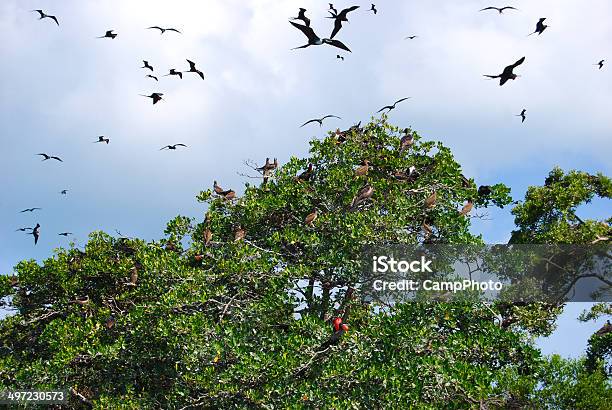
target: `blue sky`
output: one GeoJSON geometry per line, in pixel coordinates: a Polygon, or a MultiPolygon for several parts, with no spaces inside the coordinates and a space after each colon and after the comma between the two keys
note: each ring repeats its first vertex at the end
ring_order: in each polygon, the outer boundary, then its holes
{"type": "MultiPolygon", "coordinates": [[[[405,96],[412,96],[391,113],[390,122],[400,126],[411,126],[427,139],[437,139],[450,146],[464,169],[479,184],[507,183],[519,200],[529,185],[541,184],[552,166],[610,174],[612,64],[599,71],[593,64],[602,59],[612,60],[611,3],[607,0],[591,0],[588,7],[574,0],[508,1],[521,10],[499,14],[477,10],[499,1],[378,1],[378,15],[367,12],[369,3],[335,3],[338,8],[361,4],[337,36],[353,50],[351,54],[326,46],[290,51],[306,38],[286,22],[301,6],[307,8],[314,30],[322,36],[331,33],[331,20],[325,19],[328,2],[264,0],[184,1],[3,0],[0,4],[0,79],[0,127],[3,138],[0,179],[3,191],[0,203],[0,272],[10,273],[16,261],[29,258],[42,259],[71,240],[56,235],[69,230],[82,245],[88,232],[99,229],[152,239],[161,237],[165,222],[178,214],[201,218],[205,209],[194,200],[195,193],[210,186],[215,178],[224,187],[240,188],[246,180],[237,173],[248,172],[242,161],[277,157],[282,164],[292,155],[305,156],[310,138],[321,137],[327,128],[299,127],[305,120],[331,112],[344,118],[327,122],[330,129],[347,127],[360,120],[367,121],[381,107],[405,96]],[[187,70],[186,58],[194,60],[206,75],[205,82],[188,73],[183,80],[164,76],[158,83],[145,77],[142,60],[148,60],[160,76],[172,68],[187,70]],[[527,61],[516,71],[523,76],[501,87],[481,75],[496,74],[523,55],[527,61]],[[34,248],[31,237],[13,230],[40,222],[43,236],[34,248]],[[58,17],[61,27],[28,11],[38,7],[58,17]],[[155,25],[180,28],[184,34],[161,34],[144,28],[155,25]],[[551,26],[540,36],[528,36],[541,16],[551,26]],[[59,155],[65,163],[40,162],[39,151],[59,155]],[[162,91],[166,100],[156,105],[139,95],[162,91]],[[162,146],[179,142],[190,145],[188,150],[158,151],[162,146]],[[115,40],[95,39],[111,28],[119,34],[115,40]],[[99,134],[111,137],[111,145],[91,144],[99,134]],[[526,107],[528,119],[523,125],[515,114],[526,107]],[[28,207],[44,208],[36,214],[17,213],[28,207]],[[67,197],[58,194],[62,189],[69,189],[67,197]],[[412,33],[420,37],[404,41],[412,33]]],[[[514,225],[508,209],[487,211],[488,218],[474,222],[474,232],[482,233],[489,243],[506,242],[514,225]]],[[[560,322],[563,337],[551,340],[551,346],[572,345],[563,352],[577,352],[597,324],[579,325],[568,312],[560,322]]],[[[610,202],[599,201],[581,211],[586,216],[610,215],[610,202]]]]}

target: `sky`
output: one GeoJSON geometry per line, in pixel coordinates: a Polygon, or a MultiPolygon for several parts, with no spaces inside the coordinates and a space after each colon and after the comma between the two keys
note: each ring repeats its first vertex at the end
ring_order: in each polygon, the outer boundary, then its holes
{"type": "MultiPolygon", "coordinates": [[[[500,1],[378,1],[376,16],[365,2],[335,2],[337,9],[359,4],[336,37],[352,49],[351,54],[326,45],[297,50],[289,49],[305,44],[305,37],[286,21],[304,6],[313,28],[321,37],[330,35],[333,21],[325,18],[328,2],[300,0],[185,0],[172,2],[156,0],[1,0],[0,7],[0,133],[3,139],[0,167],[0,272],[9,274],[20,259],[43,259],[72,240],[84,245],[88,233],[98,229],[152,240],[161,236],[166,222],[178,214],[201,218],[205,208],[194,199],[199,191],[210,188],[213,180],[239,191],[247,180],[239,174],[249,172],[243,161],[263,162],[266,157],[277,157],[281,164],[293,156],[306,156],[311,138],[322,138],[327,131],[370,120],[379,108],[403,97],[411,96],[390,113],[390,122],[401,127],[411,126],[427,140],[439,140],[451,148],[466,173],[480,184],[507,183],[515,199],[522,199],[528,186],[541,184],[553,166],[611,174],[612,123],[609,102],[612,91],[612,27],[609,22],[612,6],[610,0],[591,0],[588,7],[576,0],[500,1]],[[497,81],[484,79],[483,74],[497,74],[524,55],[527,60],[515,71],[522,76],[500,88],[497,81]],[[188,70],[186,59],[194,60],[207,78],[203,81],[191,72],[182,78],[162,77],[169,69],[188,70]],[[14,229],[42,224],[40,244],[14,229]],[[60,26],[48,19],[39,21],[30,10],[40,8],[59,18],[60,26]],[[298,127],[306,120],[327,114],[339,115],[323,124],[298,127]],[[478,12],[487,5],[518,7],[501,15],[492,11],[478,12]],[[551,26],[540,36],[531,35],[540,16],[551,26]],[[150,61],[160,82],[145,77],[142,60],[150,61]],[[165,100],[153,106],[150,100],[138,95],[163,91],[165,100]],[[65,162],[40,161],[39,152],[59,155],[65,162]],[[182,34],[145,29],[153,25],[179,28],[182,34]],[[185,150],[159,151],[162,145],[187,143],[185,150]],[[112,28],[119,34],[115,40],[96,38],[112,28]],[[111,138],[111,144],[92,144],[100,134],[111,138]],[[603,58],[611,62],[600,71],[594,64],[603,58]],[[18,212],[29,207],[42,207],[36,214],[18,212]],[[524,108],[528,111],[525,124],[516,115],[524,108]],[[71,239],[56,235],[66,230],[75,234],[71,239]],[[413,40],[403,40],[407,35],[419,35],[413,40]]],[[[514,226],[509,209],[490,210],[483,220],[474,220],[474,230],[490,243],[506,243],[514,226]]],[[[569,312],[559,321],[561,335],[551,346],[569,345],[561,353],[576,354],[597,324],[579,325],[569,312]]],[[[579,210],[582,217],[610,216],[610,201],[597,201],[579,210]]]]}

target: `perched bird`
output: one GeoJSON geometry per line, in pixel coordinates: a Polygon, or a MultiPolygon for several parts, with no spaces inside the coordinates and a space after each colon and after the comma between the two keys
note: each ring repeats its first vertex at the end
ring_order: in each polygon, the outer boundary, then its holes
{"type": "Polygon", "coordinates": [[[31,10],[31,12],[36,12],[40,14],[39,20],[41,20],[45,18],[49,18],[53,20],[59,27],[59,23],[57,18],[55,17],[57,16],[49,15],[44,13],[43,10],[38,9],[36,10],[31,10]]]}
{"type": "Polygon", "coordinates": [[[36,155],[43,156],[43,160],[41,161],[45,161],[51,159],[52,159],[56,160],[60,162],[62,162],[64,161],[60,158],[56,156],[52,156],[44,153],[40,153],[36,155]]]}
{"type": "Polygon", "coordinates": [[[143,60],[144,65],[140,68],[145,68],[150,70],[153,71],[154,71],[154,68],[147,62],[149,61],[143,60]]]}
{"type": "Polygon", "coordinates": [[[478,11],[495,10],[499,12],[499,14],[503,14],[503,11],[508,9],[515,10],[519,10],[514,7],[510,6],[500,7],[502,8],[491,6],[490,7],[486,7],[478,11]]]}
{"type": "Polygon", "coordinates": [[[371,198],[374,192],[374,188],[371,185],[367,184],[359,190],[357,194],[354,198],[352,202],[351,206],[352,210],[365,201],[371,198]]]}
{"type": "Polygon", "coordinates": [[[20,213],[31,212],[38,210],[42,210],[42,208],[34,207],[36,208],[31,208],[25,209],[21,211],[20,212],[20,213]]]}
{"type": "Polygon", "coordinates": [[[350,12],[355,10],[359,8],[359,6],[354,6],[341,10],[340,13],[335,13],[330,11],[331,16],[326,17],[334,19],[334,28],[330,36],[330,39],[333,39],[334,37],[339,31],[342,27],[342,22],[348,22],[347,14],[350,12]]]}
{"type": "Polygon", "coordinates": [[[437,194],[435,190],[432,194],[425,199],[424,204],[426,209],[430,209],[432,208],[436,205],[437,199],[437,194]]]}
{"type": "Polygon", "coordinates": [[[338,54],[336,57],[336,58],[341,60],[344,61],[344,57],[338,54]]]}
{"type": "Polygon", "coordinates": [[[147,75],[146,76],[146,77],[151,78],[157,81],[158,81],[158,78],[156,76],[149,74],[147,75]]]}
{"type": "Polygon", "coordinates": [[[218,185],[216,181],[215,180],[213,186],[215,193],[216,193],[225,199],[230,200],[235,198],[235,193],[232,189],[224,190],[218,185]]]}
{"type": "Polygon", "coordinates": [[[116,322],[116,320],[114,316],[112,314],[105,322],[105,326],[108,330],[109,329],[113,328],[116,322]]]}
{"type": "Polygon", "coordinates": [[[152,98],[153,102],[153,104],[155,104],[160,101],[162,100],[162,95],[165,95],[162,93],[153,93],[150,95],[144,95],[140,94],[141,96],[149,98],[152,98]]]}
{"type": "Polygon", "coordinates": [[[497,75],[484,75],[484,76],[492,79],[499,78],[500,80],[500,86],[504,85],[510,79],[514,80],[519,76],[515,74],[514,75],[513,70],[520,65],[525,61],[525,57],[522,57],[513,64],[505,67],[502,73],[497,75]]]}
{"type": "Polygon", "coordinates": [[[136,286],[138,278],[138,269],[135,265],[131,270],[130,276],[130,280],[129,284],[132,286],[136,286]]]}
{"type": "Polygon", "coordinates": [[[187,71],[189,72],[193,72],[199,75],[202,80],[206,79],[205,78],[205,77],[202,71],[201,71],[196,68],[196,64],[192,61],[187,59],[186,61],[187,61],[190,67],[191,68],[187,71]]]}
{"type": "Polygon", "coordinates": [[[61,232],[63,233],[59,233],[58,236],[62,236],[66,237],[73,234],[74,233],[68,232],[61,232]]]}
{"type": "Polygon", "coordinates": [[[545,18],[540,18],[536,25],[536,27],[535,31],[529,34],[529,36],[536,33],[539,35],[549,26],[543,23],[547,19],[545,18]]]}
{"type": "Polygon", "coordinates": [[[215,193],[220,194],[225,191],[218,185],[216,179],[213,184],[213,188],[215,193]]]}
{"type": "Polygon", "coordinates": [[[240,241],[244,239],[246,235],[246,231],[239,225],[234,232],[234,241],[236,242],[240,241]]]}
{"type": "Polygon", "coordinates": [[[98,140],[93,142],[96,143],[104,143],[109,144],[110,140],[109,138],[105,138],[104,136],[98,136],[98,140]]]}
{"type": "Polygon", "coordinates": [[[68,190],[66,189],[63,190],[59,192],[61,193],[59,194],[63,195],[67,195],[68,190]]]}
{"type": "Polygon", "coordinates": [[[364,160],[361,165],[357,168],[355,170],[355,176],[363,176],[367,175],[369,171],[370,165],[368,160],[364,160]]]}
{"type": "Polygon", "coordinates": [[[269,158],[266,158],[266,163],[261,167],[257,168],[258,171],[270,171],[276,169],[278,166],[278,161],[275,157],[273,162],[269,162],[269,158]]]}
{"type": "Polygon", "coordinates": [[[113,33],[114,30],[109,30],[107,31],[106,31],[105,35],[98,37],[99,38],[109,38],[113,39],[117,37],[117,33],[113,33]]]}
{"type": "Polygon", "coordinates": [[[298,175],[297,179],[300,181],[308,181],[312,178],[313,172],[313,164],[309,162],[308,166],[307,170],[306,170],[299,175],[298,175]]]}
{"type": "Polygon", "coordinates": [[[206,228],[203,235],[204,239],[204,242],[205,246],[209,246],[210,243],[213,235],[211,230],[208,228],[206,228]]]}
{"type": "Polygon", "coordinates": [[[293,20],[302,20],[308,28],[310,25],[310,19],[305,16],[305,12],[308,11],[304,8],[299,8],[299,12],[297,17],[290,19],[293,20]]]}
{"type": "Polygon", "coordinates": [[[377,14],[377,10],[375,4],[371,4],[371,8],[367,11],[371,11],[375,14],[377,14]]]}
{"type": "Polygon", "coordinates": [[[35,227],[32,230],[31,234],[34,236],[35,244],[36,245],[40,236],[40,224],[37,223],[35,227]]]}
{"type": "Polygon", "coordinates": [[[596,332],[596,335],[601,336],[612,332],[612,325],[608,319],[605,324],[596,332]]]}
{"type": "Polygon", "coordinates": [[[467,202],[462,208],[460,212],[460,214],[465,216],[466,215],[472,210],[473,206],[473,202],[472,200],[468,200],[467,202]]]}
{"type": "Polygon", "coordinates": [[[414,144],[414,138],[412,133],[411,133],[409,128],[405,128],[404,131],[404,137],[403,135],[400,141],[400,153],[404,151],[414,144]]]}
{"type": "Polygon", "coordinates": [[[522,109],[521,113],[515,116],[519,116],[523,119],[521,121],[523,124],[526,118],[526,109],[522,109]]]}
{"type": "Polygon", "coordinates": [[[594,64],[600,68],[598,69],[602,69],[604,65],[605,60],[601,60],[596,64],[594,64]]]}
{"type": "Polygon", "coordinates": [[[326,44],[342,49],[346,51],[351,52],[351,50],[343,43],[338,40],[324,38],[322,39],[317,36],[312,28],[302,25],[290,21],[290,25],[291,24],[302,32],[308,39],[308,43],[302,46],[296,47],[292,50],[304,48],[314,45],[321,45],[326,44]]]}
{"type": "Polygon", "coordinates": [[[167,145],[165,146],[160,149],[161,150],[167,149],[172,150],[176,150],[178,146],[187,147],[187,145],[181,143],[177,143],[179,144],[167,145]]]}
{"type": "Polygon", "coordinates": [[[396,108],[396,105],[401,102],[410,98],[412,97],[406,97],[398,100],[391,105],[384,106],[384,107],[377,111],[377,113],[379,113],[385,110],[388,110],[387,113],[396,108]]]}
{"type": "Polygon", "coordinates": [[[491,187],[488,185],[483,185],[478,187],[478,196],[483,197],[485,197],[491,194],[492,192],[491,187]]]}
{"type": "Polygon", "coordinates": [[[317,118],[309,120],[300,126],[301,128],[310,123],[317,122],[318,122],[321,128],[324,119],[329,118],[334,118],[341,119],[340,117],[333,115],[326,115],[320,118],[317,118]]]}
{"type": "Polygon", "coordinates": [[[404,38],[404,40],[408,39],[412,40],[418,37],[418,35],[410,35],[412,36],[408,36],[404,38]]]}
{"type": "Polygon", "coordinates": [[[311,213],[307,215],[304,221],[305,224],[311,227],[315,226],[313,224],[313,223],[317,218],[318,216],[317,211],[315,208],[311,213]]]}
{"type": "Polygon", "coordinates": [[[181,80],[182,78],[182,72],[178,71],[177,71],[174,69],[170,69],[168,74],[164,75],[167,76],[175,75],[178,76],[181,80]]]}
{"type": "Polygon", "coordinates": [[[164,34],[166,31],[170,31],[175,32],[181,34],[181,33],[178,29],[172,28],[164,28],[157,26],[152,26],[147,28],[148,29],[155,29],[160,30],[160,34],[164,34]]]}
{"type": "Polygon", "coordinates": [[[330,338],[322,344],[318,350],[321,351],[338,344],[343,335],[349,330],[349,325],[343,324],[341,318],[337,317],[332,321],[334,332],[330,338]]]}
{"type": "Polygon", "coordinates": [[[23,228],[19,228],[14,232],[26,232],[28,230],[32,230],[34,229],[29,227],[25,227],[23,228]]]}

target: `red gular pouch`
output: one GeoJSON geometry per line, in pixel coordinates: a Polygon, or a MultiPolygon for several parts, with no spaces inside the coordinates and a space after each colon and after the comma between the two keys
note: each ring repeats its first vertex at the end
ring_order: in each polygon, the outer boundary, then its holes
{"type": "Polygon", "coordinates": [[[342,323],[342,318],[338,317],[335,317],[332,322],[334,330],[334,331],[338,332],[337,331],[341,329],[340,328],[342,323]]]}

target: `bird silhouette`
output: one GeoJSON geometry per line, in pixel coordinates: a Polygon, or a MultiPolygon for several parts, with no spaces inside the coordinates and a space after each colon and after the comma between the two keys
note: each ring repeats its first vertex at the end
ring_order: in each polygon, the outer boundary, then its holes
{"type": "Polygon", "coordinates": [[[28,208],[21,211],[19,212],[22,213],[29,212],[33,212],[37,210],[42,210],[42,208],[35,207],[33,208],[28,208]]]}
{"type": "Polygon", "coordinates": [[[192,61],[187,59],[186,61],[187,61],[190,67],[190,69],[186,72],[192,72],[198,74],[203,81],[205,79],[205,77],[202,71],[201,71],[196,68],[196,64],[192,61]]]}
{"type": "Polygon", "coordinates": [[[338,54],[336,57],[336,58],[341,60],[344,61],[344,57],[338,54]]]}
{"type": "Polygon", "coordinates": [[[342,22],[348,22],[347,14],[352,11],[357,9],[361,6],[351,6],[351,7],[341,10],[340,13],[337,13],[330,11],[331,16],[326,17],[334,19],[334,28],[330,36],[330,39],[333,39],[334,37],[339,31],[342,27],[342,22]]]}
{"type": "Polygon", "coordinates": [[[109,144],[110,140],[109,138],[105,138],[104,136],[98,136],[98,140],[93,142],[96,143],[104,143],[109,144]]]}
{"type": "Polygon", "coordinates": [[[308,39],[308,43],[302,46],[296,47],[291,50],[305,48],[314,45],[321,45],[326,44],[342,49],[346,51],[351,52],[351,50],[343,43],[338,40],[333,39],[319,38],[315,33],[313,29],[307,26],[301,25],[290,21],[290,25],[291,24],[302,32],[308,39]]]}
{"type": "Polygon", "coordinates": [[[96,38],[109,38],[113,39],[117,37],[118,34],[117,33],[113,33],[114,30],[109,30],[102,36],[96,38]]]}
{"type": "Polygon", "coordinates": [[[163,99],[162,98],[161,96],[165,94],[162,93],[153,93],[150,95],[145,95],[139,94],[144,97],[150,98],[153,100],[153,104],[155,104],[163,99]]]}
{"type": "Polygon", "coordinates": [[[177,143],[179,144],[167,145],[165,146],[160,149],[161,150],[167,149],[172,150],[176,150],[178,146],[187,147],[187,145],[181,143],[177,143]]]}
{"type": "Polygon", "coordinates": [[[181,79],[183,78],[182,76],[182,72],[178,71],[177,71],[174,69],[170,69],[168,74],[164,75],[165,76],[177,76],[181,79]]]}
{"type": "Polygon", "coordinates": [[[59,23],[57,18],[55,17],[57,16],[49,15],[44,13],[43,10],[38,9],[36,10],[31,10],[31,12],[36,12],[40,14],[39,20],[41,20],[45,18],[48,18],[53,20],[59,27],[59,23]]]}
{"type": "Polygon", "coordinates": [[[40,224],[37,223],[35,227],[33,228],[31,233],[28,234],[32,234],[34,238],[35,244],[36,245],[40,236],[40,224]]]}
{"type": "Polygon", "coordinates": [[[385,110],[388,110],[387,113],[396,108],[396,105],[401,102],[410,98],[412,97],[406,97],[398,100],[391,105],[384,106],[384,107],[377,111],[379,113],[385,110]]]}
{"type": "Polygon", "coordinates": [[[24,232],[28,230],[33,230],[33,228],[29,227],[25,227],[21,228],[18,228],[15,232],[21,231],[19,232],[24,232]]]}
{"type": "Polygon", "coordinates": [[[522,109],[521,113],[516,116],[520,116],[522,119],[521,121],[523,124],[526,118],[526,109],[522,109]]]}
{"type": "Polygon", "coordinates": [[[59,194],[63,195],[67,195],[68,190],[66,189],[63,190],[59,192],[61,193],[59,194]]]}
{"type": "Polygon", "coordinates": [[[150,65],[148,61],[144,60],[143,61],[144,65],[140,68],[146,68],[152,71],[154,71],[154,68],[150,65]]]}
{"type": "Polygon", "coordinates": [[[149,74],[147,75],[146,76],[146,77],[154,79],[156,81],[158,81],[158,78],[156,76],[149,74]]]}
{"type": "Polygon", "coordinates": [[[418,35],[410,35],[412,36],[408,36],[404,38],[404,40],[408,39],[412,40],[418,37],[418,35]]]}
{"type": "Polygon", "coordinates": [[[40,153],[36,155],[43,156],[43,160],[41,161],[45,161],[51,159],[52,159],[56,160],[60,162],[62,162],[64,161],[60,158],[56,156],[52,156],[44,153],[40,153]]]}
{"type": "Polygon", "coordinates": [[[544,30],[549,26],[543,23],[547,19],[545,18],[540,18],[536,25],[536,27],[535,31],[529,34],[529,36],[536,33],[539,35],[541,35],[544,30]]]}
{"type": "Polygon", "coordinates": [[[375,14],[377,14],[377,10],[375,4],[371,4],[371,8],[367,11],[371,11],[375,14]]]}
{"type": "Polygon", "coordinates": [[[58,236],[62,236],[67,237],[70,235],[73,235],[73,233],[69,232],[61,232],[63,233],[59,233],[58,236]]]}
{"type": "Polygon", "coordinates": [[[596,64],[594,64],[600,68],[598,69],[602,69],[604,65],[605,60],[601,60],[596,64]]]}
{"type": "Polygon", "coordinates": [[[305,16],[305,12],[308,11],[304,8],[299,8],[299,12],[297,17],[290,19],[293,20],[302,20],[308,28],[310,25],[310,19],[305,16]]]}
{"type": "Polygon", "coordinates": [[[164,28],[157,26],[152,26],[147,28],[148,29],[156,29],[160,31],[160,35],[165,33],[166,31],[170,31],[175,32],[181,34],[181,31],[177,30],[179,29],[171,28],[164,28]]]}
{"type": "Polygon", "coordinates": [[[492,192],[491,187],[488,185],[480,185],[478,189],[478,196],[482,197],[486,197],[490,195],[492,192]]]}
{"type": "Polygon", "coordinates": [[[335,118],[340,119],[342,118],[334,115],[326,115],[320,118],[317,118],[309,120],[302,124],[300,127],[303,127],[309,123],[318,122],[321,128],[324,119],[329,118],[335,118]]]}
{"type": "Polygon", "coordinates": [[[500,80],[500,86],[502,86],[510,79],[514,80],[519,76],[515,74],[514,75],[513,70],[520,65],[525,61],[525,57],[522,57],[513,64],[505,67],[502,73],[497,75],[484,75],[484,76],[492,79],[499,78],[500,80]]]}
{"type": "Polygon", "coordinates": [[[499,12],[499,14],[503,14],[503,11],[508,9],[515,10],[519,10],[514,7],[510,6],[500,7],[502,8],[491,6],[490,7],[486,7],[478,11],[495,10],[499,12]]]}

